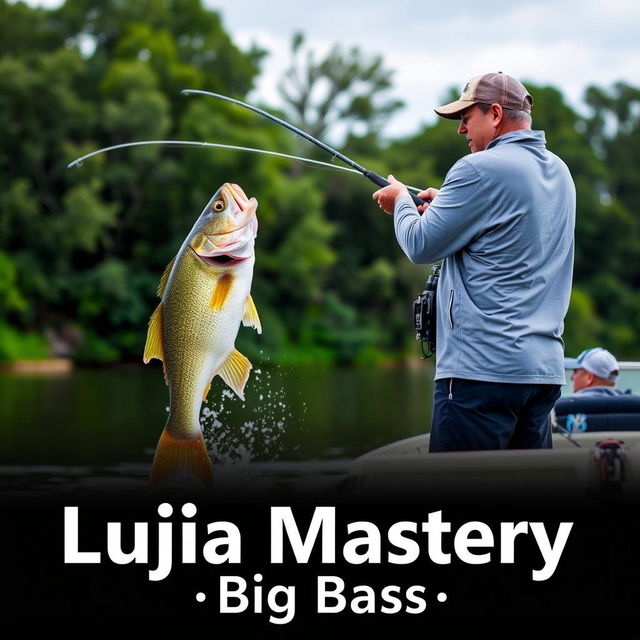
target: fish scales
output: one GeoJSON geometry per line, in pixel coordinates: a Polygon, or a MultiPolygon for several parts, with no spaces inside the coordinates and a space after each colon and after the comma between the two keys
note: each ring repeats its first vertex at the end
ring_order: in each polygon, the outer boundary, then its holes
{"type": "Polygon", "coordinates": [[[152,358],[162,359],[170,397],[169,416],[156,450],[151,477],[153,483],[158,484],[173,476],[185,473],[199,477],[209,485],[213,479],[211,465],[204,443],[199,420],[201,404],[215,375],[220,375],[239,397],[244,398],[244,389],[252,364],[233,346],[241,322],[262,331],[250,293],[254,261],[254,240],[257,230],[256,199],[248,199],[238,186],[227,183],[218,190],[196,222],[171,265],[165,271],[158,291],[161,301],[150,322],[144,357],[146,363],[152,358]]]}
{"type": "Polygon", "coordinates": [[[168,295],[164,305],[164,325],[165,361],[169,378],[171,429],[175,433],[197,435],[200,410],[198,400],[202,400],[206,388],[211,378],[233,348],[233,340],[229,341],[229,348],[213,357],[212,353],[223,335],[233,329],[237,332],[245,298],[249,293],[249,287],[241,287],[242,283],[232,284],[232,290],[227,297],[228,303],[223,309],[213,310],[208,308],[208,303],[222,275],[209,274],[195,256],[191,257],[189,251],[182,262],[176,265],[169,281],[176,284],[169,290],[188,290],[187,299],[168,295]]]}

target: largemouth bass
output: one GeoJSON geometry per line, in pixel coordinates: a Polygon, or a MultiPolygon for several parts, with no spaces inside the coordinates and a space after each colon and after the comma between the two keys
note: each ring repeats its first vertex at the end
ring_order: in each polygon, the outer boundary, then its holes
{"type": "Polygon", "coordinates": [[[213,470],[200,426],[200,408],[208,393],[213,376],[218,375],[242,399],[252,365],[234,346],[240,323],[253,327],[261,334],[261,324],[250,293],[254,262],[254,241],[257,231],[256,198],[249,199],[238,185],[226,183],[216,193],[204,209],[175,257],[166,268],[157,290],[161,301],[150,319],[143,359],[145,363],[154,358],[161,360],[170,397],[169,415],[156,449],[151,474],[151,484],[158,485],[177,475],[197,476],[206,485],[213,484],[213,470]]]}

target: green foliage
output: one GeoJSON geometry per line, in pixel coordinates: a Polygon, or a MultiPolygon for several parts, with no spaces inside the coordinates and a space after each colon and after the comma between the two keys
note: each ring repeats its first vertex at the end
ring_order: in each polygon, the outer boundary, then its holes
{"type": "Polygon", "coordinates": [[[563,334],[566,354],[576,354],[591,346],[600,344],[603,337],[604,324],[597,314],[592,300],[589,295],[578,286],[574,286],[572,290],[570,305],[565,321],[565,330],[563,334]]]}
{"type": "Polygon", "coordinates": [[[99,336],[94,332],[88,329],[84,333],[83,340],[80,346],[75,349],[73,353],[73,357],[77,362],[91,364],[110,364],[118,361],[120,357],[120,353],[118,349],[111,340],[99,336]]]}
{"type": "Polygon", "coordinates": [[[0,251],[0,318],[7,317],[11,312],[24,311],[27,307],[27,302],[20,290],[17,284],[17,269],[14,260],[6,253],[0,251]]]}
{"type": "Polygon", "coordinates": [[[77,185],[70,188],[63,197],[63,209],[62,214],[51,221],[50,228],[50,234],[57,239],[56,245],[58,249],[72,251],[76,249],[87,252],[92,253],[104,246],[108,230],[115,225],[118,208],[117,204],[107,204],[102,201],[97,193],[99,185],[95,183],[84,185],[77,185]]]}
{"type": "Polygon", "coordinates": [[[12,361],[24,359],[41,359],[49,357],[49,350],[47,341],[43,336],[38,333],[32,332],[22,332],[17,330],[12,326],[0,322],[0,361],[12,361]]]}
{"type": "MultiPolygon", "coordinates": [[[[236,182],[260,203],[253,294],[265,333],[240,329],[237,345],[252,361],[370,364],[417,353],[410,321],[410,305],[423,284],[430,267],[410,264],[395,242],[391,217],[381,214],[371,199],[372,185],[363,178],[336,172],[309,171],[286,160],[239,152],[151,146],[120,150],[92,158],[74,170],[66,170],[66,163],[97,148],[137,140],[166,138],[218,142],[295,153],[300,141],[284,129],[248,111],[203,97],[180,95],[181,88],[203,88],[242,98],[253,87],[264,52],[254,48],[241,52],[225,31],[218,14],[199,0],[69,0],[53,11],[0,0],[0,277],[0,358],[46,357],[50,350],[44,335],[54,335],[78,361],[105,363],[141,359],[148,318],[158,302],[155,293],[159,278],[213,192],[226,181],[236,182]]],[[[640,357],[637,323],[640,312],[640,182],[637,177],[640,143],[640,90],[620,82],[609,89],[590,87],[587,96],[591,117],[579,117],[556,88],[527,85],[534,96],[534,127],[545,129],[550,148],[566,161],[576,180],[578,200],[575,286],[564,330],[568,352],[601,343],[622,358],[640,357]]],[[[379,128],[401,103],[389,96],[392,76],[380,57],[337,46],[319,60],[299,33],[293,40],[291,65],[281,86],[290,115],[304,128],[320,138],[346,132],[344,151],[363,165],[416,186],[439,186],[450,167],[468,150],[455,122],[440,119],[408,137],[382,145],[379,128]]],[[[303,156],[315,152],[306,145],[303,156]]]]}
{"type": "Polygon", "coordinates": [[[427,187],[441,184],[447,172],[459,158],[468,153],[468,148],[463,137],[456,135],[457,123],[450,120],[440,119],[434,124],[426,127],[416,135],[403,140],[397,141],[390,146],[388,156],[391,161],[396,177],[402,176],[402,181],[418,187],[427,187]]]}
{"type": "Polygon", "coordinates": [[[9,56],[15,56],[26,57],[30,56],[35,52],[47,51],[62,46],[64,42],[64,36],[55,29],[48,19],[48,13],[41,9],[35,9],[22,2],[13,3],[6,0],[0,0],[0,57],[9,56]]]}
{"type": "Polygon", "coordinates": [[[638,180],[637,169],[640,159],[640,88],[630,86],[625,83],[620,82],[615,84],[609,93],[596,87],[590,87],[586,94],[587,103],[591,106],[593,114],[587,123],[587,129],[608,170],[608,185],[611,196],[618,199],[632,211],[638,212],[640,205],[640,181],[638,180]]]}

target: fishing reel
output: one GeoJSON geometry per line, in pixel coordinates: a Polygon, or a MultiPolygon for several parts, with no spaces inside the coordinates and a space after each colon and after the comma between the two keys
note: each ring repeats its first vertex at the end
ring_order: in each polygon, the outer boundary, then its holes
{"type": "Polygon", "coordinates": [[[440,271],[440,265],[433,265],[431,273],[427,279],[424,290],[413,303],[413,313],[414,325],[416,332],[416,340],[421,343],[422,359],[433,356],[436,349],[436,300],[437,288],[440,271]]]}

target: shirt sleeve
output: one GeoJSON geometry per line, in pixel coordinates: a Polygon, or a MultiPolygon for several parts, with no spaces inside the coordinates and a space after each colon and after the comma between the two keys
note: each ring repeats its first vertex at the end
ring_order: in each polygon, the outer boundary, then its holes
{"type": "Polygon", "coordinates": [[[447,175],[440,191],[427,210],[421,216],[410,197],[404,196],[396,200],[394,212],[394,224],[397,241],[410,260],[417,264],[427,264],[441,259],[457,252],[468,244],[488,227],[489,223],[486,213],[489,207],[488,198],[478,171],[470,162],[463,158],[454,165],[447,175]]]}

